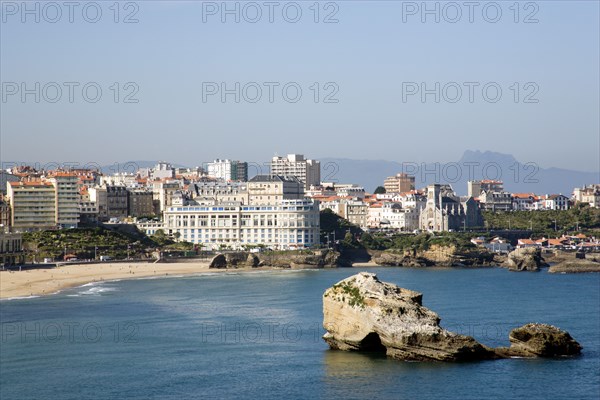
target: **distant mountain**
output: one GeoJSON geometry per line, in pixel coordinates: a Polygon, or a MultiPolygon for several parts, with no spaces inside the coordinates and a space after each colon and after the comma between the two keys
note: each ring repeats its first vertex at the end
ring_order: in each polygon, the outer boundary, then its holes
{"type": "Polygon", "coordinates": [[[399,162],[380,160],[358,160],[335,158],[321,158],[322,182],[356,183],[364,187],[368,192],[372,192],[377,186],[382,185],[385,178],[400,172],[405,172],[415,176],[416,188],[421,188],[433,183],[450,183],[457,193],[463,195],[467,193],[467,180],[494,179],[502,180],[506,190],[513,192],[533,192],[537,194],[547,194],[560,193],[570,196],[574,188],[588,183],[600,183],[600,174],[596,173],[554,168],[541,168],[534,163],[520,162],[511,155],[487,151],[483,152],[467,150],[457,162],[439,163],[421,163],[399,162]]]}

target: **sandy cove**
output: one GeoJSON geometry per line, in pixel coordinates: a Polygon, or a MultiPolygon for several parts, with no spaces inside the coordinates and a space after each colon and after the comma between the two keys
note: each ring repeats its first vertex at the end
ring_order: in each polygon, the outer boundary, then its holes
{"type": "MultiPolygon", "coordinates": [[[[217,269],[209,269],[209,262],[161,263],[132,262],[128,263],[72,264],[46,269],[37,269],[18,271],[0,271],[0,299],[46,295],[50,295],[67,288],[79,286],[89,283],[122,279],[131,279],[156,276],[185,275],[211,271],[216,273],[228,271],[217,269]]],[[[239,268],[235,271],[258,270],[255,268],[239,268]]],[[[263,270],[267,268],[257,268],[263,270]]]]}

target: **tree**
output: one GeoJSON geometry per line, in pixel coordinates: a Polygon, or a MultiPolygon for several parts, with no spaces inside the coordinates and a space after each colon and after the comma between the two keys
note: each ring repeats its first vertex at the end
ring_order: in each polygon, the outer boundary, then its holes
{"type": "Polygon", "coordinates": [[[386,193],[386,189],[382,186],[379,186],[375,189],[374,194],[384,194],[386,193]]]}

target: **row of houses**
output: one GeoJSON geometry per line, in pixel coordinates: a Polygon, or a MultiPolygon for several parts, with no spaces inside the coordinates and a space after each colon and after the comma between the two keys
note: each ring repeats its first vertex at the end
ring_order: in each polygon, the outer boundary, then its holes
{"type": "Polygon", "coordinates": [[[600,251],[600,240],[595,237],[590,237],[583,234],[579,234],[577,235],[564,235],[558,238],[547,238],[543,237],[539,239],[519,239],[517,246],[519,248],[526,248],[530,247],[539,248],[543,248],[559,250],[572,250],[595,251],[600,251]]]}

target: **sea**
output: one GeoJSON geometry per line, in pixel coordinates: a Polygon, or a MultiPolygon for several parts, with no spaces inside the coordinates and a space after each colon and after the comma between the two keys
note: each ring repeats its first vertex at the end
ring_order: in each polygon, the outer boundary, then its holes
{"type": "Polygon", "coordinates": [[[549,323],[568,331],[584,348],[581,356],[556,359],[512,359],[465,363],[403,362],[375,354],[363,354],[330,350],[322,339],[322,295],[326,288],[360,271],[356,268],[207,273],[192,276],[129,280],[89,284],[44,297],[0,301],[0,399],[410,399],[600,399],[600,274],[550,274],[545,271],[512,273],[500,268],[470,269],[417,268],[367,268],[382,280],[424,293],[423,304],[440,315],[444,328],[472,336],[488,346],[507,346],[509,330],[529,322],[549,323]]]}

